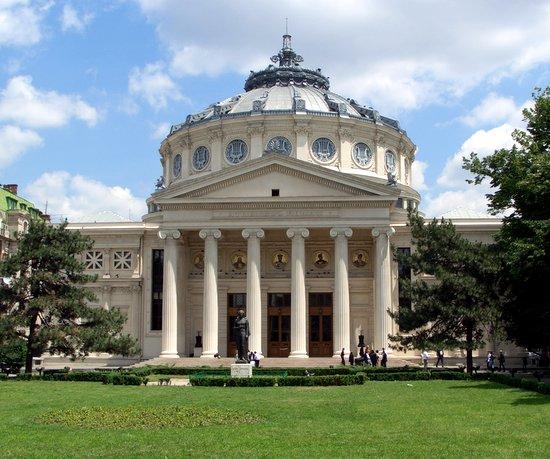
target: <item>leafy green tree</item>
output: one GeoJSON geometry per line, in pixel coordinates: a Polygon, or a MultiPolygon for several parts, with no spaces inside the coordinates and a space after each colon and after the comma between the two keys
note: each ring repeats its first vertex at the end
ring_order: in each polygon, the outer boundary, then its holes
{"type": "Polygon", "coordinates": [[[96,277],[83,274],[84,266],[78,255],[92,247],[92,241],[78,232],[68,230],[65,223],[55,227],[37,219],[30,222],[27,232],[17,236],[17,251],[0,263],[0,275],[10,280],[0,286],[0,329],[6,337],[25,339],[26,345],[25,372],[32,372],[33,358],[47,352],[75,357],[84,356],[93,351],[109,352],[124,355],[131,355],[137,352],[136,343],[132,336],[120,334],[126,318],[120,311],[91,307],[89,303],[95,301],[94,293],[83,285],[96,277]]]}
{"type": "Polygon", "coordinates": [[[400,333],[389,338],[397,349],[423,349],[456,348],[466,350],[467,360],[467,369],[470,373],[473,368],[472,351],[482,346],[489,327],[498,322],[499,300],[495,287],[498,282],[496,258],[490,246],[468,240],[456,232],[454,225],[448,220],[432,220],[427,223],[417,211],[409,211],[409,225],[411,230],[413,249],[410,254],[394,250],[394,256],[403,267],[412,271],[412,279],[404,279],[400,286],[403,290],[403,297],[411,299],[412,307],[403,307],[395,312],[389,312],[399,327],[400,333]]]}
{"type": "Polygon", "coordinates": [[[550,278],[550,86],[543,90],[537,89],[533,95],[535,105],[522,112],[527,123],[526,131],[517,130],[512,134],[515,144],[511,149],[503,148],[483,158],[474,153],[464,160],[464,168],[476,175],[471,182],[478,184],[486,179],[490,181],[491,192],[488,196],[490,212],[504,214],[502,227],[495,238],[502,260],[502,270],[506,299],[503,306],[503,317],[508,337],[519,345],[534,349],[543,349],[548,360],[550,349],[550,306],[548,290],[548,282],[550,278]]]}

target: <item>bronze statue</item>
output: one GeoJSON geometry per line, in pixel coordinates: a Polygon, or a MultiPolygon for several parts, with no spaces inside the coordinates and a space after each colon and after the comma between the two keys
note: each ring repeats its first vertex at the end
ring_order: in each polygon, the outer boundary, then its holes
{"type": "Polygon", "coordinates": [[[250,335],[249,324],[248,320],[245,316],[244,310],[238,310],[237,316],[234,323],[235,335],[236,342],[238,354],[236,362],[239,363],[249,363],[248,352],[248,339],[250,335]]]}

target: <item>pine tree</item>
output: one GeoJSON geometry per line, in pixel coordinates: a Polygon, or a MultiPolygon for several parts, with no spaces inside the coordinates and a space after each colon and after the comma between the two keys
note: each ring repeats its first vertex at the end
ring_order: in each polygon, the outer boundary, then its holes
{"type": "Polygon", "coordinates": [[[413,249],[410,254],[394,251],[394,256],[403,267],[411,270],[413,278],[409,280],[405,279],[401,285],[404,297],[411,300],[412,307],[403,307],[395,312],[389,312],[399,327],[399,334],[389,337],[397,349],[431,349],[456,348],[466,350],[468,373],[473,369],[472,351],[482,346],[489,327],[498,322],[499,308],[499,298],[494,287],[498,282],[498,275],[496,258],[490,246],[468,240],[456,232],[454,225],[448,220],[433,220],[426,222],[417,211],[409,211],[409,225],[411,229],[413,249]]]}
{"type": "Polygon", "coordinates": [[[22,338],[26,341],[26,353],[25,372],[32,372],[33,358],[47,352],[75,357],[85,356],[92,351],[131,355],[137,352],[135,339],[121,333],[126,317],[116,309],[110,310],[90,306],[96,299],[92,291],[83,285],[96,279],[83,273],[85,267],[80,259],[81,254],[92,247],[92,241],[78,232],[67,230],[66,223],[56,226],[37,219],[31,221],[27,232],[17,236],[17,251],[0,263],[0,275],[10,280],[0,286],[0,327],[5,337],[22,338]]]}
{"type": "Polygon", "coordinates": [[[495,237],[502,260],[501,272],[506,286],[503,318],[509,338],[522,346],[532,349],[541,349],[546,360],[550,360],[550,305],[548,291],[548,281],[550,277],[550,86],[543,90],[536,90],[534,94],[534,106],[523,111],[527,126],[526,131],[516,130],[512,135],[515,142],[513,148],[496,150],[493,154],[483,158],[474,153],[464,161],[464,168],[476,174],[473,183],[478,184],[486,179],[490,180],[492,194],[487,195],[490,210],[494,213],[505,213],[502,227],[495,237]]]}

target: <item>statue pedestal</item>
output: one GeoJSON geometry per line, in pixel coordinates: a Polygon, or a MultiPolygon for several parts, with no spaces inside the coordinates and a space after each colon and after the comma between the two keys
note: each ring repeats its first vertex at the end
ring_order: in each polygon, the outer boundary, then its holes
{"type": "Polygon", "coordinates": [[[202,347],[194,347],[194,351],[193,356],[196,357],[200,357],[202,354],[202,347]]]}
{"type": "Polygon", "coordinates": [[[231,365],[231,377],[234,378],[251,378],[252,376],[252,365],[244,363],[242,364],[236,363],[231,365]]]}

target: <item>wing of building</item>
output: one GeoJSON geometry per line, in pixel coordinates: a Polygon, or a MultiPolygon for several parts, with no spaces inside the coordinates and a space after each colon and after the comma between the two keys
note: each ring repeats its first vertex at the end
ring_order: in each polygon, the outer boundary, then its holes
{"type": "MultiPolygon", "coordinates": [[[[234,356],[233,321],[239,309],[244,309],[250,322],[249,350],[276,357],[340,356],[342,349],[356,351],[358,335],[364,334],[366,343],[379,349],[388,347],[388,334],[397,331],[386,310],[400,307],[398,286],[399,268],[390,255],[390,245],[409,251],[411,237],[406,225],[406,209],[419,206],[420,194],[411,187],[411,166],[415,158],[415,145],[397,121],[330,91],[329,81],[320,71],[302,67],[302,58],[292,50],[290,36],[284,35],[282,51],[271,58],[274,64],[247,77],[245,92],[213,104],[176,125],[160,146],[162,173],[157,189],[148,200],[148,213],[139,224],[103,216],[69,226],[92,236],[96,247],[84,255],[88,271],[99,276],[93,285],[101,307],[122,309],[128,315],[127,330],[139,338],[143,358],[189,356],[234,356]]],[[[478,240],[489,240],[499,224],[499,220],[460,215],[454,220],[461,231],[478,240]]]]}

